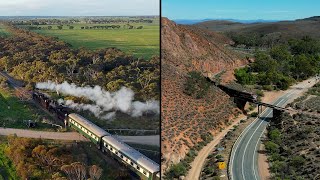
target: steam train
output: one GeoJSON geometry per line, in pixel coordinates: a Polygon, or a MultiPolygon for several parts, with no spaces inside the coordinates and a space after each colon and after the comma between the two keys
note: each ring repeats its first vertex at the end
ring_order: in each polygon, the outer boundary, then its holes
{"type": "Polygon", "coordinates": [[[119,140],[107,132],[90,121],[86,119],[78,114],[74,113],[70,113],[70,110],[66,107],[57,103],[57,102],[51,99],[46,95],[40,92],[34,91],[32,95],[33,100],[53,114],[56,115],[57,118],[65,123],[65,125],[75,129],[85,137],[95,144],[95,146],[103,152],[110,155],[129,168],[137,174],[143,179],[153,180],[156,179],[160,179],[160,170],[159,165],[139,152],[123,142],[119,140]]]}

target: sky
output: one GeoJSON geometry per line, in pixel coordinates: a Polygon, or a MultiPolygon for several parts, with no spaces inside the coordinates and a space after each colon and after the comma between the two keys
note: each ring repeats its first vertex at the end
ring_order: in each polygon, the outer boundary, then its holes
{"type": "Polygon", "coordinates": [[[0,0],[0,16],[125,16],[148,15],[159,15],[159,0],[0,0]]]}
{"type": "Polygon", "coordinates": [[[162,16],[167,17],[172,20],[181,19],[228,19],[251,20],[263,19],[266,20],[291,20],[304,18],[314,16],[320,16],[320,0],[162,0],[162,16]]]}

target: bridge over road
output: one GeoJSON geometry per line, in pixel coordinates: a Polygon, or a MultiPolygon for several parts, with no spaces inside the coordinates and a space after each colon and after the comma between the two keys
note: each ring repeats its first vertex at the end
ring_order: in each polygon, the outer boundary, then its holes
{"type": "MultiPolygon", "coordinates": [[[[230,180],[258,180],[266,178],[260,176],[259,171],[261,166],[258,160],[258,152],[261,142],[261,138],[267,126],[270,119],[274,115],[273,108],[267,108],[261,113],[260,117],[256,118],[240,135],[233,146],[231,154],[228,165],[229,174],[230,180]]],[[[302,82],[292,87],[288,90],[279,98],[272,103],[275,107],[283,107],[301,95],[316,83],[315,77],[310,79],[302,82]]],[[[266,168],[265,171],[269,171],[266,168]]]]}

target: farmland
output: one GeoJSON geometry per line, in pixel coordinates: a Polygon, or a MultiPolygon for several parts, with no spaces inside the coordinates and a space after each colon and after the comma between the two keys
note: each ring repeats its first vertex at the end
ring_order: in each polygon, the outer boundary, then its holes
{"type": "Polygon", "coordinates": [[[159,55],[159,41],[160,43],[159,34],[159,24],[152,23],[144,24],[131,24],[136,27],[143,26],[143,29],[132,29],[124,28],[124,24],[113,24],[116,25],[120,25],[121,28],[117,29],[81,29],[81,27],[90,26],[103,26],[100,24],[72,24],[73,29],[69,29],[69,25],[63,25],[61,31],[56,25],[52,25],[52,29],[46,29],[47,25],[39,25],[40,29],[33,31],[43,35],[56,37],[72,45],[73,48],[77,48],[84,47],[92,50],[111,47],[116,47],[129,54],[132,54],[137,57],[143,57],[148,59],[154,55],[159,55]]]}
{"type": "MultiPolygon", "coordinates": [[[[46,115],[37,107],[33,104],[29,102],[25,101],[20,101],[14,94],[14,90],[7,88],[0,87],[0,92],[0,127],[17,128],[26,128],[27,126],[27,120],[33,120],[40,121],[41,117],[45,117],[47,119],[52,120],[52,118],[46,115]]],[[[36,129],[49,130],[51,130],[51,126],[46,124],[41,123],[37,123],[37,125],[36,129]]]]}
{"type": "Polygon", "coordinates": [[[0,36],[4,36],[5,37],[9,35],[9,33],[10,32],[6,31],[5,27],[1,24],[0,25],[0,36]]]}

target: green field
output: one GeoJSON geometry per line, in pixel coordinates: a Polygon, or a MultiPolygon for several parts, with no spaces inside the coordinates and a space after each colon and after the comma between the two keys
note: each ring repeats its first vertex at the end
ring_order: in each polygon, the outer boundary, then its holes
{"type": "Polygon", "coordinates": [[[0,24],[0,36],[4,36],[5,37],[9,36],[10,33],[8,32],[2,24],[0,24]]]}
{"type": "MultiPolygon", "coordinates": [[[[0,127],[15,128],[23,128],[23,129],[27,128],[27,120],[41,120],[43,116],[52,121],[52,118],[45,115],[43,111],[37,107],[32,103],[24,101],[20,101],[17,97],[15,97],[13,93],[14,93],[12,89],[5,88],[7,89],[0,88],[0,127]]],[[[38,126],[34,129],[49,130],[51,131],[54,130],[50,125],[39,122],[37,125],[38,126]]]]}
{"type": "Polygon", "coordinates": [[[14,167],[12,163],[8,157],[4,154],[4,152],[6,145],[4,144],[0,144],[0,180],[4,180],[9,179],[15,180],[19,179],[17,175],[14,167]]]}
{"type": "MultiPolygon", "coordinates": [[[[68,25],[64,25],[63,29],[59,30],[56,25],[51,25],[53,29],[49,29],[33,30],[36,32],[45,35],[56,37],[72,45],[73,48],[85,47],[89,49],[97,49],[111,47],[115,47],[120,49],[127,53],[132,54],[137,57],[143,57],[148,59],[154,55],[159,55],[159,43],[160,45],[159,32],[160,34],[159,24],[132,24],[134,27],[143,26],[143,29],[131,29],[123,28],[123,24],[118,24],[122,27],[119,29],[81,29],[82,26],[105,26],[111,24],[71,24],[75,28],[71,30],[68,25]]],[[[48,25],[40,25],[37,27],[48,27],[48,25]]]]}

